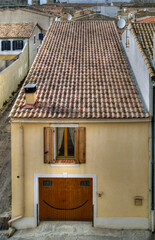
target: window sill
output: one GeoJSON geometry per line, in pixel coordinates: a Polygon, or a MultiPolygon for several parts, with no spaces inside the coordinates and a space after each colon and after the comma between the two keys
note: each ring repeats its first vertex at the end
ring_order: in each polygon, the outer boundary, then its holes
{"type": "Polygon", "coordinates": [[[55,164],[75,164],[75,159],[56,159],[55,164]]]}
{"type": "Polygon", "coordinates": [[[76,167],[80,165],[78,164],[76,164],[74,159],[57,159],[54,164],[51,164],[52,167],[61,167],[59,166],[64,167],[76,167]]]}
{"type": "Polygon", "coordinates": [[[51,167],[78,167],[80,165],[78,164],[51,164],[51,167]]]}

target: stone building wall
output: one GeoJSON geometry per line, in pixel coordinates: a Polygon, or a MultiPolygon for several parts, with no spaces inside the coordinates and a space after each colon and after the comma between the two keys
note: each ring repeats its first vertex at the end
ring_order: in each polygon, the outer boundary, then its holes
{"type": "Polygon", "coordinates": [[[57,2],[56,0],[46,0],[46,3],[49,4],[57,2]]]}
{"type": "Polygon", "coordinates": [[[0,0],[0,6],[24,6],[28,5],[28,0],[0,0]]]}
{"type": "Polygon", "coordinates": [[[40,5],[40,0],[32,0],[32,5],[40,5]]]}

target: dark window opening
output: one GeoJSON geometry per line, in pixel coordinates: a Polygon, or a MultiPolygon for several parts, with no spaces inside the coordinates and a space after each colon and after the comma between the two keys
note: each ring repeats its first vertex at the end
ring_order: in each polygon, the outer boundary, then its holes
{"type": "Polygon", "coordinates": [[[44,37],[43,34],[44,33],[39,33],[39,40],[41,40],[42,41],[44,37]]]}
{"type": "Polygon", "coordinates": [[[6,51],[11,50],[11,42],[8,40],[4,41],[1,42],[1,47],[2,51],[6,50],[8,50],[6,51]]]}
{"type": "Polygon", "coordinates": [[[13,40],[13,44],[12,42],[13,46],[13,50],[22,50],[24,45],[23,40],[13,40]]]}

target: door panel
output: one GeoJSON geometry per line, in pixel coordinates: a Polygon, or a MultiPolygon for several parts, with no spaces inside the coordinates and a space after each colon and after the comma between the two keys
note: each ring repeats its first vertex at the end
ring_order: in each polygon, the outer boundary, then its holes
{"type": "Polygon", "coordinates": [[[39,178],[39,212],[40,220],[79,220],[92,221],[92,178],[83,178],[85,179],[79,178],[39,178]]]}

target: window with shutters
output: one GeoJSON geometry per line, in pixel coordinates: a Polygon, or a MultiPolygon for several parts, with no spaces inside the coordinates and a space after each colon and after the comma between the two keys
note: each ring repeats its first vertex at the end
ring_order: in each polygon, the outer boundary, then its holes
{"type": "Polygon", "coordinates": [[[86,159],[86,129],[84,128],[61,127],[60,127],[58,128],[45,128],[44,131],[44,163],[58,163],[58,160],[63,160],[63,164],[67,162],[67,164],[70,159],[75,160],[71,162],[74,163],[85,163],[86,159]]]}
{"type": "Polygon", "coordinates": [[[24,45],[23,40],[13,40],[12,44],[13,46],[13,50],[22,50],[24,45]]]}
{"type": "Polygon", "coordinates": [[[1,42],[1,50],[3,51],[7,50],[7,51],[11,50],[11,41],[9,40],[5,40],[1,42]]]}
{"type": "Polygon", "coordinates": [[[39,33],[39,40],[41,40],[42,41],[44,37],[43,34],[44,33],[39,33]]]}

